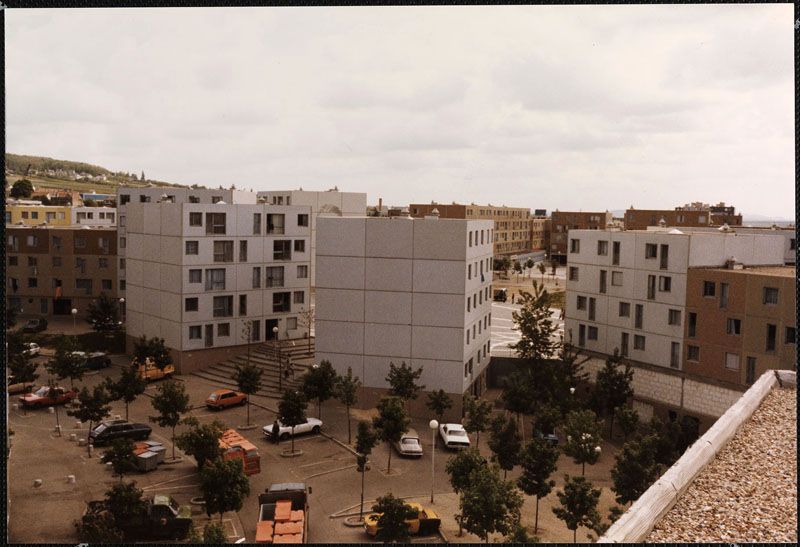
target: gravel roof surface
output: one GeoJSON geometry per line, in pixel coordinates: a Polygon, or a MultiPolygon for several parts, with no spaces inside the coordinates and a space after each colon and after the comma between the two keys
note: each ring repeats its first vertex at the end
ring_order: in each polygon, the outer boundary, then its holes
{"type": "Polygon", "coordinates": [[[797,542],[797,433],[796,390],[775,388],[765,398],[760,406],[710,464],[702,471],[668,514],[657,523],[646,542],[797,542]]]}

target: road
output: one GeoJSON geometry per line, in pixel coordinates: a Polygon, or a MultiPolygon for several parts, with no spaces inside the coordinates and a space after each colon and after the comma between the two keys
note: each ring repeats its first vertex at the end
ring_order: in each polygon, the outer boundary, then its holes
{"type": "MultiPolygon", "coordinates": [[[[491,348],[493,353],[498,349],[502,350],[519,340],[520,336],[518,331],[514,327],[512,313],[519,310],[521,306],[517,304],[493,302],[492,307],[491,338],[491,348]]],[[[555,308],[551,308],[551,316],[557,327],[556,338],[562,336],[564,332],[564,323],[560,316],[560,310],[555,308]]]]}

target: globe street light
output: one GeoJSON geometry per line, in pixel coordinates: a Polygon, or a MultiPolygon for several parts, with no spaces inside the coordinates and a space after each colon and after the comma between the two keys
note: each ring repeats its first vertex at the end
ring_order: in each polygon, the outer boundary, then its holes
{"type": "Polygon", "coordinates": [[[283,391],[282,390],[282,380],[283,376],[281,354],[280,347],[278,343],[278,334],[279,330],[278,326],[274,326],[272,329],[274,336],[274,346],[276,351],[279,368],[279,392],[283,391]]]}
{"type": "Polygon", "coordinates": [[[125,316],[125,298],[120,298],[119,300],[120,308],[122,319],[124,322],[125,316]]]}
{"type": "Polygon", "coordinates": [[[71,313],[73,317],[73,327],[75,330],[76,326],[76,318],[78,311],[76,308],[72,308],[71,313]]]}
{"type": "Polygon", "coordinates": [[[428,423],[432,433],[431,467],[431,503],[434,504],[434,487],[435,465],[435,459],[436,431],[439,425],[438,420],[433,419],[428,423]]]}

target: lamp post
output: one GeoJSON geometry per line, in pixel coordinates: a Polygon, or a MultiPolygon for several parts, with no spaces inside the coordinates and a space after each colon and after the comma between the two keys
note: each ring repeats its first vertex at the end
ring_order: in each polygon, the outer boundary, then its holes
{"type": "Polygon", "coordinates": [[[125,318],[125,298],[120,298],[119,301],[122,321],[124,322],[125,318]]]}
{"type": "Polygon", "coordinates": [[[283,378],[282,364],[280,347],[278,343],[278,336],[279,328],[275,325],[272,330],[274,337],[274,342],[279,368],[279,392],[282,392],[282,376],[283,378]]]}
{"type": "Polygon", "coordinates": [[[71,312],[73,319],[73,328],[76,329],[76,318],[78,311],[76,308],[72,308],[71,312]]]}
{"type": "Polygon", "coordinates": [[[434,491],[435,463],[435,459],[436,431],[439,425],[438,420],[433,419],[428,423],[432,433],[431,467],[431,503],[434,504],[434,491]]]}

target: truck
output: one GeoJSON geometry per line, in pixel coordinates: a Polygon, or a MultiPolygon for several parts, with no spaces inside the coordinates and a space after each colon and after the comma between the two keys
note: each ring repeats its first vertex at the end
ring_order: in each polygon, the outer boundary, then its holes
{"type": "MultiPolygon", "coordinates": [[[[116,524],[124,534],[127,541],[134,541],[156,539],[186,539],[192,526],[191,507],[187,506],[179,506],[175,499],[167,495],[156,495],[151,499],[145,500],[145,507],[143,512],[122,521],[117,520],[116,524]]],[[[97,514],[108,511],[107,500],[89,501],[84,515],[97,514]]]]}
{"type": "Polygon", "coordinates": [[[260,512],[256,530],[256,543],[306,543],[308,536],[308,520],[309,516],[308,497],[311,493],[311,488],[304,483],[280,483],[271,485],[264,493],[259,495],[260,512]]]}

